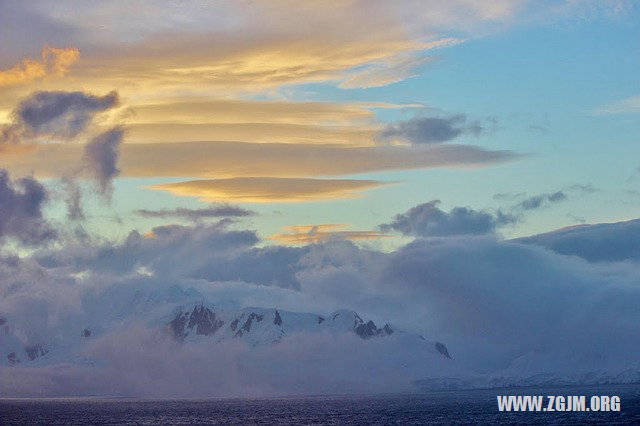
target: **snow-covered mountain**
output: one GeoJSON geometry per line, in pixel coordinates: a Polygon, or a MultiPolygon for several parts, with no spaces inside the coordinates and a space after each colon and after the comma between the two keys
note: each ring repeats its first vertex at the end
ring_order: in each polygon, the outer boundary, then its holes
{"type": "Polygon", "coordinates": [[[217,301],[196,289],[173,286],[164,288],[124,285],[109,287],[100,292],[87,292],[80,300],[70,301],[69,311],[57,312],[36,308],[15,313],[0,313],[0,367],[12,389],[18,389],[21,378],[33,373],[43,383],[50,383],[52,371],[63,371],[61,379],[42,391],[42,396],[57,392],[66,396],[68,381],[64,380],[71,368],[83,384],[76,394],[121,394],[156,395],[158,378],[170,373],[159,396],[241,394],[248,389],[267,387],[266,394],[319,392],[374,391],[520,386],[539,384],[634,383],[640,381],[640,365],[615,363],[607,365],[598,360],[569,360],[562,367],[553,353],[531,353],[520,356],[503,369],[479,374],[472,371],[442,342],[403,330],[389,323],[377,324],[350,310],[342,309],[328,315],[293,312],[279,308],[241,307],[229,302],[217,301]],[[182,383],[184,387],[176,391],[175,383],[182,383]]]}
{"type": "Polygon", "coordinates": [[[104,303],[104,296],[84,301],[94,306],[89,315],[71,314],[52,325],[29,322],[12,322],[10,317],[0,317],[0,346],[2,350],[2,365],[11,366],[40,366],[62,362],[93,363],[85,354],[85,345],[113,331],[126,329],[134,323],[142,322],[184,345],[206,341],[214,343],[230,340],[241,341],[252,347],[277,344],[291,335],[327,334],[331,336],[354,335],[364,340],[371,339],[393,338],[403,344],[418,345],[421,351],[430,356],[451,359],[450,355],[444,343],[426,340],[423,336],[404,332],[387,323],[379,327],[371,320],[365,321],[354,311],[345,309],[336,311],[328,315],[291,312],[273,308],[246,308],[236,309],[202,301],[192,302],[194,294],[173,288],[169,292],[133,293],[128,301],[120,293],[108,295],[111,303],[104,303]]]}

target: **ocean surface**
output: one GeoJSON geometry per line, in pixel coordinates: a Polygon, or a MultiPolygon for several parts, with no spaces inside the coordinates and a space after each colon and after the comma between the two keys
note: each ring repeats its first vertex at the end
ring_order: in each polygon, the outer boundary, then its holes
{"type": "Polygon", "coordinates": [[[607,385],[603,386],[540,387],[459,391],[445,391],[406,395],[350,396],[321,396],[251,399],[237,399],[150,400],[119,398],[0,399],[0,425],[20,424],[37,425],[74,424],[109,425],[221,424],[307,424],[311,425],[424,424],[584,424],[596,423],[617,424],[640,424],[640,385],[607,385]],[[498,412],[496,395],[587,395],[587,406],[591,395],[619,395],[621,412],[498,412]]]}

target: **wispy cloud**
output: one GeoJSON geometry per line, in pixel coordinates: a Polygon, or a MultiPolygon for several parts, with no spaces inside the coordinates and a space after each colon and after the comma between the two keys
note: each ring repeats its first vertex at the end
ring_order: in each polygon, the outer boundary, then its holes
{"type": "Polygon", "coordinates": [[[219,204],[213,204],[208,207],[193,209],[181,207],[173,209],[162,209],[158,210],[142,209],[136,210],[135,213],[146,218],[177,218],[186,219],[192,221],[197,221],[208,218],[233,217],[243,217],[256,214],[249,210],[240,207],[227,204],[217,203],[219,204]]]}
{"type": "Polygon", "coordinates": [[[640,95],[637,95],[608,104],[595,109],[593,113],[600,115],[615,114],[629,114],[640,113],[640,95]]]}
{"type": "Polygon", "coordinates": [[[388,237],[388,235],[375,231],[349,231],[340,229],[349,226],[342,224],[319,224],[315,225],[296,225],[283,227],[288,233],[275,234],[269,237],[269,240],[276,241],[285,244],[311,244],[329,241],[338,241],[343,240],[354,241],[378,239],[388,237]]]}
{"type": "Polygon", "coordinates": [[[78,49],[73,47],[63,48],[58,48],[47,46],[42,48],[41,61],[30,59],[24,59],[18,64],[11,68],[0,71],[0,87],[7,86],[18,85],[49,76],[62,77],[67,73],[71,65],[78,60],[80,53],[78,49]]]}

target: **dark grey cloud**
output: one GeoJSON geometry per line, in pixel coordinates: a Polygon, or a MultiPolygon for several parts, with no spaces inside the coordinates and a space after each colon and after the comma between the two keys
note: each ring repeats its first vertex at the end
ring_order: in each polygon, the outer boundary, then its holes
{"type": "MultiPolygon", "coordinates": [[[[590,195],[601,190],[590,184],[572,184],[560,190],[553,192],[537,194],[526,198],[514,205],[511,209],[516,213],[522,214],[523,212],[547,207],[554,204],[568,200],[571,197],[577,195],[590,195]]],[[[526,194],[522,192],[517,194],[505,193],[500,193],[493,196],[493,200],[515,200],[524,197],[526,194]]]]}
{"type": "Polygon", "coordinates": [[[54,238],[57,234],[44,219],[42,213],[42,208],[47,198],[47,192],[43,185],[36,180],[30,177],[23,178],[13,182],[6,170],[0,168],[0,237],[11,237],[27,245],[37,245],[54,238]]]}
{"type": "Polygon", "coordinates": [[[450,212],[445,212],[438,207],[440,200],[434,200],[413,207],[404,213],[397,214],[392,222],[380,225],[381,231],[395,231],[407,235],[422,237],[437,237],[463,235],[484,235],[494,233],[498,227],[515,222],[515,217],[503,213],[499,211],[495,213],[484,211],[479,211],[465,207],[454,207],[450,212]]]}
{"type": "MultiPolygon", "coordinates": [[[[416,117],[405,121],[401,121],[387,126],[376,136],[379,140],[387,142],[399,139],[418,145],[425,144],[443,143],[454,139],[463,134],[472,134],[477,136],[487,131],[487,126],[478,121],[469,122],[466,115],[462,114],[459,114],[447,117],[416,117]]],[[[495,124],[494,120],[490,120],[494,126],[495,124]]]]}
{"type": "Polygon", "coordinates": [[[520,209],[525,211],[538,209],[549,205],[555,203],[567,200],[568,198],[567,194],[563,191],[558,191],[553,193],[546,193],[532,196],[518,203],[516,206],[517,209],[520,209]]]}
{"type": "Polygon", "coordinates": [[[67,218],[73,221],[80,221],[85,219],[84,210],[82,206],[82,189],[77,181],[69,176],[60,180],[61,187],[64,193],[64,199],[67,209],[67,218]]]}
{"type": "Polygon", "coordinates": [[[35,138],[46,137],[58,140],[67,140],[75,138],[87,128],[97,113],[103,112],[117,106],[119,101],[118,93],[113,91],[104,96],[97,96],[78,91],[73,92],[57,91],[40,91],[32,94],[21,102],[13,112],[13,120],[11,124],[5,126],[0,133],[0,142],[7,143],[20,143],[35,138]]]}
{"type": "Polygon", "coordinates": [[[239,281],[269,286],[273,285],[288,288],[298,288],[299,284],[295,275],[297,269],[294,265],[305,252],[306,248],[294,248],[282,246],[254,247],[260,240],[254,231],[232,231],[225,228],[225,220],[212,224],[191,226],[167,225],[153,228],[151,232],[144,237],[134,230],[122,244],[100,243],[91,242],[37,256],[39,264],[49,268],[68,266],[79,272],[85,270],[95,271],[101,274],[115,276],[135,273],[139,267],[143,267],[158,277],[171,277],[177,280],[184,278],[212,281],[239,281]]]}
{"type": "Polygon", "coordinates": [[[147,218],[180,218],[192,221],[197,221],[208,218],[233,217],[243,217],[255,214],[254,212],[240,207],[227,204],[213,204],[208,207],[196,209],[192,209],[179,207],[174,209],[164,209],[158,210],[140,209],[135,211],[135,213],[147,218]]]}
{"type": "Polygon", "coordinates": [[[565,228],[550,232],[529,237],[517,239],[518,242],[542,246],[564,255],[578,256],[592,262],[602,262],[625,261],[629,260],[640,261],[640,219],[622,222],[581,225],[565,228]]]}
{"type": "Polygon", "coordinates": [[[522,197],[526,195],[523,191],[518,193],[498,193],[494,194],[492,198],[498,201],[507,200],[509,201],[517,199],[522,197]]]}
{"type": "Polygon", "coordinates": [[[124,129],[119,126],[98,135],[85,145],[84,150],[84,164],[90,173],[96,178],[100,191],[103,195],[110,196],[112,189],[112,181],[120,172],[117,166],[119,151],[124,135],[124,129]]]}

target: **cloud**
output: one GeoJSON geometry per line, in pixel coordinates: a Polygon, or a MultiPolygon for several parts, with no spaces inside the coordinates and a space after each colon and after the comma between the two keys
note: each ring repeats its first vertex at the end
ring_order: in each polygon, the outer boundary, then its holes
{"type": "Polygon", "coordinates": [[[120,172],[117,166],[119,151],[124,135],[124,128],[117,127],[96,136],[84,146],[84,154],[83,161],[89,172],[96,178],[100,192],[106,196],[110,196],[112,189],[112,181],[120,172]]]}
{"type": "MultiPolygon", "coordinates": [[[[141,177],[171,176],[178,177],[191,176],[204,178],[265,176],[282,177],[333,176],[387,170],[405,170],[438,167],[481,167],[518,159],[522,156],[509,151],[490,151],[475,147],[460,145],[439,145],[423,147],[386,146],[378,147],[347,147],[336,145],[308,145],[211,141],[203,142],[123,144],[121,148],[120,165],[122,176],[141,177]]],[[[55,177],[60,175],[60,166],[81,157],[80,147],[69,144],[62,146],[41,145],[32,151],[5,157],[5,167],[17,174],[27,174],[34,170],[37,176],[55,177]]]]}
{"type": "Polygon", "coordinates": [[[87,129],[97,113],[105,111],[118,105],[118,93],[113,91],[102,97],[88,94],[78,91],[73,92],[55,91],[40,91],[32,94],[21,102],[13,112],[13,122],[3,128],[0,134],[0,142],[7,143],[35,143],[35,139],[43,137],[49,142],[59,140],[71,140],[87,129]]]}
{"type": "Polygon", "coordinates": [[[274,123],[179,123],[155,123],[133,124],[128,126],[132,142],[141,143],[156,142],[163,143],[170,143],[179,140],[183,142],[200,141],[206,140],[214,135],[222,140],[300,144],[335,144],[359,146],[366,146],[371,145],[378,126],[370,124],[339,126],[274,123]]]}
{"type": "Polygon", "coordinates": [[[320,224],[316,225],[305,225],[285,226],[284,229],[291,232],[286,233],[276,234],[269,237],[269,240],[276,241],[285,244],[312,244],[329,241],[336,241],[343,240],[354,241],[378,239],[388,237],[380,232],[372,231],[343,231],[335,230],[348,226],[340,224],[320,224]]]}
{"type": "Polygon", "coordinates": [[[380,225],[380,229],[385,232],[394,231],[407,235],[423,237],[435,237],[465,235],[478,235],[493,234],[499,227],[516,222],[515,217],[501,212],[493,213],[486,211],[479,211],[464,207],[455,207],[449,212],[445,212],[438,207],[440,200],[434,200],[418,205],[401,214],[397,214],[392,222],[380,225]]]}
{"type": "Polygon", "coordinates": [[[246,177],[244,178],[236,178],[205,180],[199,180],[162,184],[150,186],[151,189],[164,190],[176,195],[197,197],[202,201],[216,202],[222,200],[259,203],[270,202],[295,202],[314,201],[343,198],[353,198],[359,196],[360,192],[388,184],[384,182],[367,180],[327,179],[296,178],[246,177]]]}
{"type": "Polygon", "coordinates": [[[630,220],[630,221],[584,225],[579,225],[529,237],[517,239],[518,242],[536,245],[544,247],[564,255],[578,256],[592,262],[640,261],[640,241],[638,237],[640,233],[640,219],[630,220]]]}
{"type": "Polygon", "coordinates": [[[567,194],[563,191],[557,191],[553,193],[546,193],[533,196],[526,199],[520,202],[516,205],[516,209],[525,210],[523,211],[535,210],[548,205],[559,202],[564,201],[568,198],[567,194]]]}
{"type": "MultiPolygon", "coordinates": [[[[346,73],[347,77],[337,86],[341,88],[360,88],[379,87],[395,83],[416,75],[416,69],[434,58],[402,53],[386,59],[382,61],[365,66],[361,69],[346,73]]],[[[430,49],[448,47],[461,43],[462,40],[451,38],[447,38],[424,44],[424,49],[430,49]]]]}
{"type": "Polygon", "coordinates": [[[61,269],[75,273],[87,272],[89,281],[116,280],[122,277],[142,277],[136,273],[141,268],[149,272],[151,283],[160,280],[178,281],[186,278],[195,280],[248,282],[257,285],[275,286],[296,289],[299,285],[295,277],[297,268],[295,264],[303,253],[303,249],[279,246],[259,248],[254,247],[259,241],[255,232],[246,230],[238,231],[226,230],[224,220],[218,223],[192,226],[166,225],[153,228],[145,237],[134,231],[121,243],[85,241],[67,245],[64,250],[41,252],[36,258],[39,264],[53,270],[61,269]]]}
{"type": "Polygon", "coordinates": [[[392,290],[412,303],[402,306],[408,313],[415,309],[416,322],[420,310],[427,335],[439,334],[460,361],[476,368],[497,370],[511,364],[512,370],[501,374],[528,376],[541,373],[562,374],[617,368],[619,372],[632,362],[635,343],[630,340],[639,314],[632,306],[640,300],[640,290],[633,280],[638,268],[617,267],[613,265],[594,267],[578,257],[568,257],[534,246],[483,238],[452,238],[433,240],[417,240],[390,254],[378,277],[379,285],[392,290]],[[517,367],[520,359],[528,359],[528,367],[517,367]]]}
{"type": "Polygon", "coordinates": [[[164,209],[158,210],[140,209],[135,211],[136,214],[146,218],[180,218],[194,221],[198,221],[207,218],[232,217],[243,217],[255,214],[254,212],[240,207],[221,203],[217,203],[204,208],[192,209],[180,207],[173,209],[164,209]]]}
{"type": "Polygon", "coordinates": [[[32,178],[23,178],[16,181],[11,180],[8,172],[0,168],[0,238],[11,237],[24,244],[36,246],[54,238],[56,233],[43,217],[42,208],[47,198],[47,191],[38,181],[32,178]]]}
{"type": "Polygon", "coordinates": [[[640,95],[634,96],[617,101],[593,110],[594,113],[598,115],[621,114],[627,114],[640,113],[640,95]]]}
{"type": "Polygon", "coordinates": [[[462,114],[447,117],[416,117],[406,121],[402,121],[389,125],[377,134],[378,141],[391,142],[398,140],[415,144],[434,144],[446,142],[454,139],[464,134],[480,135],[488,130],[480,121],[468,122],[466,115],[462,114]]]}
{"type": "MultiPolygon", "coordinates": [[[[172,225],[155,228],[150,238],[134,232],[123,242],[87,241],[39,250],[31,257],[0,257],[0,311],[18,327],[29,331],[29,341],[44,341],[62,330],[79,339],[79,325],[105,317],[109,327],[98,329],[85,355],[100,361],[99,367],[78,366],[78,370],[66,370],[63,364],[19,370],[23,377],[33,377],[33,383],[50,383],[43,389],[24,385],[10,369],[0,375],[4,389],[26,393],[102,393],[106,390],[124,395],[233,395],[249,383],[269,395],[286,392],[328,392],[344,384],[347,376],[355,388],[388,389],[384,384],[404,389],[415,378],[446,376],[444,365],[400,369],[397,363],[385,364],[397,356],[415,360],[402,344],[377,342],[363,346],[311,336],[289,336],[278,345],[254,349],[232,342],[218,346],[214,341],[179,345],[161,335],[162,320],[181,302],[206,300],[215,304],[236,303],[242,306],[265,306],[305,312],[327,312],[346,305],[364,315],[445,342],[463,378],[486,377],[486,384],[540,376],[563,378],[603,371],[615,375],[636,364],[639,291],[637,284],[638,263],[617,261],[638,255],[634,250],[594,263],[528,243],[469,235],[417,240],[388,253],[365,249],[346,241],[328,241],[302,247],[258,246],[259,240],[252,231],[232,231],[219,224],[189,227],[172,225]],[[180,368],[168,376],[156,374],[178,361],[180,368]],[[79,386],[65,387],[63,377],[87,378],[73,382],[79,386]],[[221,365],[234,373],[218,377],[216,368],[221,365]],[[389,372],[389,376],[370,374],[373,366],[389,372]],[[187,386],[198,375],[198,385],[187,386]],[[121,323],[124,313],[132,322],[121,323]],[[210,363],[213,355],[215,359],[229,361],[210,363]],[[318,374],[323,381],[310,380],[318,374]],[[107,383],[95,378],[108,377],[107,383]]],[[[624,233],[636,237],[640,229],[630,222],[596,228],[599,240],[617,244],[624,233]]],[[[593,247],[594,251],[607,256],[608,246],[593,247]]],[[[337,228],[328,226],[315,228],[322,233],[337,228]]],[[[315,231],[305,225],[291,231],[315,231]]]]}
{"type": "Polygon", "coordinates": [[[371,109],[375,107],[397,107],[391,104],[334,103],[326,102],[297,102],[282,100],[254,100],[207,98],[203,99],[177,98],[155,103],[130,104],[134,114],[126,120],[131,128],[129,141],[196,141],[207,140],[211,134],[216,134],[219,140],[239,140],[259,142],[288,142],[299,143],[312,142],[335,143],[356,142],[369,145],[376,130],[374,123],[375,115],[371,109]],[[170,131],[171,139],[167,137],[166,131],[170,131]]]}
{"type": "Polygon", "coordinates": [[[63,48],[57,48],[46,46],[42,48],[41,61],[37,61],[30,59],[25,59],[10,69],[0,70],[0,87],[16,85],[22,84],[33,80],[51,76],[61,77],[65,75],[72,64],[77,61],[80,55],[79,49],[73,47],[63,48]]]}

